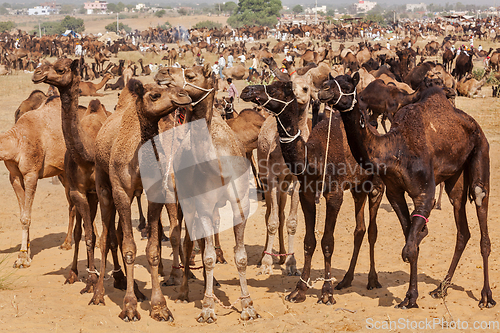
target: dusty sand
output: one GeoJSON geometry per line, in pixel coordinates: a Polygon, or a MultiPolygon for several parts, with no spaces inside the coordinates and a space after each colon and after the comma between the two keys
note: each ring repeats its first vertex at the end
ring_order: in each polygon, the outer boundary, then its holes
{"type": "MultiPolygon", "coordinates": [[[[63,284],[71,263],[72,251],[59,250],[67,229],[67,205],[62,186],[52,184],[50,179],[40,179],[32,213],[31,244],[33,259],[31,268],[18,270],[11,269],[19,248],[21,236],[17,201],[9,182],[7,168],[0,164],[0,236],[0,258],[7,258],[0,270],[0,277],[12,273],[9,289],[0,291],[0,331],[27,332],[35,330],[76,332],[139,331],[143,332],[178,329],[182,331],[266,331],[270,332],[367,331],[367,323],[378,321],[380,326],[385,321],[411,321],[451,319],[466,321],[471,328],[475,321],[499,321],[500,307],[482,310],[477,307],[482,286],[482,263],[479,247],[479,230],[473,205],[467,203],[467,214],[470,222],[471,238],[458,267],[446,301],[447,310],[442,300],[432,299],[427,293],[436,287],[445,275],[453,253],[456,232],[451,205],[445,195],[441,212],[434,210],[430,216],[429,231],[420,248],[418,309],[400,310],[394,308],[404,297],[409,281],[409,266],[400,259],[404,238],[397,218],[385,197],[378,215],[379,236],[376,246],[376,264],[382,289],[366,290],[369,259],[367,239],[363,243],[352,287],[333,293],[337,303],[332,306],[315,304],[322,288],[320,283],[310,290],[305,302],[298,304],[287,303],[284,298],[294,287],[299,277],[283,276],[283,267],[275,263],[273,276],[258,275],[257,264],[265,242],[264,203],[260,201],[258,211],[248,221],[245,240],[249,263],[247,274],[250,292],[256,308],[262,318],[251,322],[240,322],[238,311],[216,307],[218,321],[214,324],[198,324],[194,318],[200,313],[203,294],[203,284],[201,272],[195,272],[198,279],[191,281],[190,303],[178,304],[173,301],[179,292],[179,286],[161,287],[175,319],[174,323],[157,323],[149,317],[150,302],[146,301],[138,305],[142,320],[134,323],[124,323],[118,317],[125,292],[113,289],[112,279],[105,280],[106,294],[106,306],[88,306],[91,295],[78,293],[85,286],[82,281],[69,286],[63,284]]],[[[458,97],[457,106],[472,115],[482,126],[490,142],[491,160],[491,187],[489,221],[492,252],[490,259],[490,279],[494,297],[499,300],[497,285],[500,278],[498,243],[500,232],[497,221],[500,215],[500,158],[500,124],[498,100],[490,97],[475,99],[458,97]]],[[[9,77],[0,77],[0,130],[5,131],[14,124],[13,112],[33,89],[47,89],[46,85],[35,86],[30,80],[31,74],[19,73],[9,77]]],[[[347,191],[335,232],[335,247],[332,264],[333,277],[340,280],[347,269],[352,252],[355,221],[351,196],[347,191]]],[[[232,232],[226,231],[220,234],[228,265],[216,265],[215,276],[222,285],[214,292],[226,304],[232,303],[239,295],[239,284],[232,254],[234,242],[232,232]]],[[[140,289],[150,298],[151,284],[145,252],[145,243],[136,231],[135,238],[138,248],[135,276],[140,289]]],[[[312,266],[312,279],[323,275],[323,260],[320,243],[325,217],[325,205],[323,199],[318,207],[317,228],[318,243],[312,266]]],[[[303,215],[299,211],[299,225],[294,246],[299,269],[303,266],[303,250],[304,222],[303,215]]],[[[117,92],[106,91],[101,100],[110,111],[116,103],[117,92]]],[[[165,272],[169,275],[171,266],[170,243],[163,243],[165,272]]],[[[80,278],[85,278],[86,257],[82,242],[79,265],[80,278]]],[[[138,224],[137,207],[134,203],[132,214],[134,225],[138,224]]],[[[92,97],[82,97],[79,104],[87,106],[92,97]]],[[[483,89],[486,96],[491,96],[491,87],[483,89]]],[[[241,102],[234,107],[240,111],[246,104],[241,102]]],[[[246,83],[236,82],[240,92],[246,83]]],[[[196,256],[197,266],[201,263],[200,256],[196,256]]],[[[410,331],[423,331],[415,328],[410,331]]]]}

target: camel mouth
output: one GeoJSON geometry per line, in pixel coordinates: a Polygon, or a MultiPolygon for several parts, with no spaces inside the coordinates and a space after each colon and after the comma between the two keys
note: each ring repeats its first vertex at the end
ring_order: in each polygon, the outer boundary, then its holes
{"type": "Polygon", "coordinates": [[[43,82],[46,78],[46,75],[43,75],[39,77],[37,77],[34,75],[32,79],[32,82],[36,84],[43,82]]]}

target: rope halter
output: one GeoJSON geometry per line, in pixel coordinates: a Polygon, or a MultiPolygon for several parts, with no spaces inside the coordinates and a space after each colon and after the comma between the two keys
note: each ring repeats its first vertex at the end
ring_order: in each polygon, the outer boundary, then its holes
{"type": "Polygon", "coordinates": [[[193,107],[195,106],[206,98],[210,93],[214,91],[214,88],[209,89],[203,88],[193,84],[186,81],[185,73],[185,69],[183,68],[182,67],[183,85],[183,90],[186,86],[190,86],[192,87],[206,92],[206,93],[202,98],[195,102],[192,102],[191,105],[193,107]]]}
{"type": "Polygon", "coordinates": [[[233,110],[233,105],[232,103],[228,103],[223,97],[222,99],[224,103],[224,109],[225,113],[233,113],[234,109],[233,110]],[[228,108],[229,105],[229,109],[227,111],[226,108],[228,108]]]}
{"type": "Polygon", "coordinates": [[[290,143],[292,142],[299,137],[301,133],[300,129],[299,129],[297,134],[295,135],[291,135],[289,134],[279,118],[279,115],[287,108],[289,104],[296,100],[296,96],[291,100],[287,102],[280,100],[270,96],[267,91],[267,86],[263,84],[264,88],[264,91],[267,97],[267,101],[263,104],[260,106],[264,107],[271,101],[275,101],[284,104],[283,108],[277,113],[273,112],[269,112],[274,116],[275,116],[278,122],[286,134],[288,136],[284,138],[280,137],[279,138],[280,143],[290,143]]]}
{"type": "Polygon", "coordinates": [[[356,98],[357,91],[355,86],[355,88],[354,91],[350,93],[344,93],[341,88],[337,80],[332,80],[336,83],[340,94],[337,100],[333,105],[337,105],[340,101],[340,99],[344,96],[349,96],[353,95],[353,100],[350,108],[345,110],[338,110],[341,112],[347,112],[352,111],[357,101],[356,98]]]}

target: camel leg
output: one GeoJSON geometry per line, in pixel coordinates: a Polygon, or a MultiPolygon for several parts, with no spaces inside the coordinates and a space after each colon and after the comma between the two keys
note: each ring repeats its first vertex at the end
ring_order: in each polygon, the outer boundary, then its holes
{"type": "Polygon", "coordinates": [[[160,239],[161,232],[159,220],[163,205],[162,203],[154,203],[148,201],[148,224],[150,228],[148,243],[146,250],[148,262],[150,266],[152,283],[152,291],[150,316],[157,321],[173,321],[173,317],[167,306],[165,298],[161,291],[159,279],[159,273],[158,269],[161,259],[160,246],[161,248],[160,239]]]}
{"type": "MultiPolygon", "coordinates": [[[[31,263],[30,239],[29,232],[31,221],[31,212],[38,179],[38,172],[32,172],[24,175],[24,203],[21,207],[21,218],[20,218],[22,226],[22,240],[20,252],[18,258],[14,264],[14,268],[25,268],[30,267],[31,263]]],[[[23,183],[16,183],[23,178],[15,179],[16,184],[12,183],[15,191],[23,183]]]]}
{"type": "Polygon", "coordinates": [[[354,248],[349,267],[342,281],[338,283],[335,287],[336,290],[340,290],[344,288],[350,287],[354,276],[354,272],[359,254],[360,249],[362,244],[366,229],[364,218],[364,209],[366,201],[367,193],[360,190],[361,185],[359,188],[352,189],[351,193],[353,197],[355,205],[355,212],[356,226],[354,232],[354,248]]]}
{"type": "MultiPolygon", "coordinates": [[[[287,195],[289,182],[284,179],[279,183],[278,200],[278,208],[279,224],[278,231],[279,253],[282,255],[286,253],[284,241],[284,236],[285,214],[285,208],[287,199],[287,195]],[[286,188],[282,187],[286,186],[286,188]]],[[[285,263],[286,256],[279,256],[278,264],[281,265],[285,263]]]]}
{"type": "Polygon", "coordinates": [[[146,227],[146,220],[142,209],[142,205],[141,201],[142,191],[138,190],[134,192],[134,196],[136,197],[138,206],[139,214],[139,223],[138,230],[141,231],[141,235],[142,239],[146,239],[147,237],[147,232],[145,231],[146,227]]]}
{"type": "MultiPolygon", "coordinates": [[[[185,303],[189,302],[189,293],[188,278],[191,271],[189,265],[185,265],[184,268],[183,280],[182,283],[179,296],[177,298],[176,302],[181,302],[185,303]]],[[[193,250],[194,244],[190,237],[190,233],[186,232],[183,245],[184,247],[184,262],[189,262],[189,258],[193,250]]]]}
{"type": "MultiPolygon", "coordinates": [[[[59,248],[65,250],[69,250],[71,249],[72,237],[73,229],[75,226],[74,222],[75,220],[76,212],[76,208],[70,200],[68,197],[68,205],[69,203],[68,210],[69,215],[68,213],[69,218],[68,225],[68,231],[65,239],[63,243],[64,244],[61,244],[59,248]]],[[[75,239],[75,243],[76,245],[76,241],[75,239]]]]}
{"type": "MultiPolygon", "coordinates": [[[[275,234],[279,227],[279,211],[278,207],[279,203],[279,192],[278,181],[277,177],[273,177],[267,181],[269,181],[269,191],[268,189],[269,201],[266,195],[266,200],[269,204],[268,208],[270,211],[269,218],[267,222],[267,239],[266,243],[265,252],[272,253],[273,246],[275,234]]],[[[264,254],[262,260],[262,265],[259,274],[272,274],[272,268],[273,260],[272,256],[268,254],[264,254]]]]}
{"type": "Polygon", "coordinates": [[[73,259],[71,268],[68,276],[64,284],[72,284],[78,281],[78,267],[77,269],[78,259],[79,247],[81,239],[82,233],[82,218],[80,214],[76,210],[73,205],[73,210],[76,217],[76,223],[74,227],[74,235],[75,245],[73,259]]]}
{"type": "Polygon", "coordinates": [[[288,255],[285,262],[286,272],[288,276],[299,276],[300,273],[297,269],[296,264],[296,260],[294,254],[294,237],[296,232],[297,226],[297,215],[299,203],[299,189],[300,185],[298,180],[294,179],[292,186],[292,190],[291,203],[289,215],[286,221],[287,230],[288,238],[288,255]]]}
{"type": "MultiPolygon", "coordinates": [[[[264,198],[266,202],[265,223],[266,221],[266,237],[264,249],[267,251],[268,243],[269,242],[268,225],[271,212],[271,204],[272,206],[271,199],[271,192],[269,191],[269,187],[267,183],[267,181],[264,186],[264,198]]],[[[265,254],[263,253],[262,252],[261,258],[258,263],[258,267],[261,267],[262,263],[262,260],[265,254]]]]}
{"type": "Polygon", "coordinates": [[[375,260],[374,249],[378,234],[376,218],[383,196],[385,190],[385,186],[379,177],[374,177],[373,181],[373,186],[372,190],[369,194],[369,219],[368,236],[370,251],[370,268],[368,276],[368,280],[367,289],[371,290],[375,288],[380,288],[382,287],[378,280],[378,276],[375,267],[375,260]]]}
{"type": "MultiPolygon", "coordinates": [[[[322,251],[323,251],[325,268],[324,277],[325,281],[322,288],[321,298],[317,301],[320,304],[332,305],[336,303],[333,297],[333,286],[331,280],[331,259],[334,248],[334,237],[333,235],[339,211],[343,201],[343,191],[339,189],[337,190],[326,194],[326,214],[324,234],[321,241],[322,251]]],[[[364,208],[364,201],[362,204],[364,208]]],[[[359,254],[359,247],[358,252],[359,254]]]]}
{"type": "Polygon", "coordinates": [[[215,209],[214,214],[213,220],[214,226],[214,236],[216,256],[216,263],[219,264],[227,264],[227,262],[224,257],[220,242],[220,218],[219,209],[215,209]]]}
{"type": "Polygon", "coordinates": [[[444,186],[445,186],[444,182],[441,182],[439,185],[440,187],[438,199],[436,203],[435,209],[440,210],[441,210],[441,202],[444,186]]]}
{"type": "Polygon", "coordinates": [[[285,297],[287,301],[294,302],[301,302],[305,301],[307,291],[308,287],[304,281],[308,281],[310,277],[311,263],[316,246],[315,228],[316,220],[316,207],[315,202],[316,192],[309,190],[299,193],[302,210],[304,214],[305,222],[304,253],[304,266],[301,278],[297,283],[295,290],[285,297]]]}
{"type": "MultiPolygon", "coordinates": [[[[202,310],[200,314],[197,318],[197,322],[203,322],[212,323],[216,321],[217,317],[215,314],[215,301],[213,295],[213,271],[215,267],[216,255],[213,243],[213,237],[209,236],[204,239],[205,248],[203,252],[203,259],[205,270],[205,294],[202,303],[202,310]]],[[[211,218],[206,212],[196,211],[199,215],[199,223],[196,225],[203,228],[205,236],[213,233],[213,226],[211,218]]]]}

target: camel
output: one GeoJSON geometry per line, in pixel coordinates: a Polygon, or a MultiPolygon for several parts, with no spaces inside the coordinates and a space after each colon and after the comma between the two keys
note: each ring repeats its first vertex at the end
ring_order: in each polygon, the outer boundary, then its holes
{"type": "Polygon", "coordinates": [[[122,76],[120,76],[116,82],[112,84],[110,83],[106,83],[104,88],[105,92],[107,89],[116,90],[122,90],[125,86],[125,82],[124,84],[125,79],[123,74],[122,76]]]}
{"type": "MultiPolygon", "coordinates": [[[[136,191],[142,189],[142,185],[137,154],[140,146],[158,134],[158,123],[161,118],[174,111],[178,106],[189,104],[191,100],[183,89],[177,88],[164,89],[153,84],[143,85],[139,80],[131,79],[120,95],[115,113],[108,117],[96,136],[96,152],[95,156],[96,188],[100,204],[103,227],[101,246],[102,259],[99,279],[96,285],[91,304],[104,303],[104,277],[106,270],[106,259],[108,247],[108,236],[113,236],[115,208],[120,216],[120,226],[123,232],[122,251],[127,273],[127,288],[120,318],[126,321],[141,319],[137,309],[137,301],[144,298],[134,282],[134,266],[136,247],[132,232],[130,205],[136,191]]],[[[150,235],[147,246],[147,258],[151,268],[152,288],[151,307],[150,316],[156,320],[169,320],[173,319],[160,288],[159,277],[160,248],[159,233],[159,220],[162,204],[149,203],[148,208],[150,235]]]]}
{"type": "Polygon", "coordinates": [[[471,98],[477,97],[481,87],[485,84],[488,79],[491,68],[487,68],[482,79],[479,81],[474,78],[470,75],[463,77],[457,84],[457,93],[461,96],[465,96],[471,98]]]}
{"type": "MultiPolygon", "coordinates": [[[[214,77],[208,64],[203,67],[197,66],[188,69],[174,68],[163,68],[155,75],[155,80],[162,85],[174,85],[184,87],[194,101],[192,111],[188,119],[189,121],[205,120],[217,156],[224,156],[241,157],[232,162],[234,168],[241,170],[247,168],[247,162],[240,166],[238,161],[246,161],[244,147],[229,126],[218,114],[213,112],[214,88],[214,77]]],[[[184,216],[186,221],[192,221],[196,213],[198,225],[202,227],[206,234],[212,234],[214,221],[218,219],[218,205],[223,206],[228,199],[230,201],[233,213],[233,227],[235,238],[234,257],[240,280],[242,310],[240,316],[242,320],[254,319],[259,317],[253,306],[253,302],[248,291],[246,275],[247,256],[244,244],[244,231],[249,208],[246,200],[240,200],[236,202],[236,198],[248,198],[248,183],[245,179],[242,184],[240,180],[246,177],[240,177],[234,181],[230,194],[225,192],[229,189],[222,187],[219,194],[198,200],[195,207],[183,207],[184,216]]],[[[216,253],[213,244],[213,237],[205,237],[202,246],[203,261],[205,270],[205,293],[203,298],[201,314],[197,317],[197,321],[211,323],[217,320],[214,308],[216,299],[213,293],[213,272],[216,261],[216,253]]],[[[191,131],[190,141],[197,143],[188,147],[190,156],[194,152],[203,156],[212,148],[206,146],[209,142],[197,140],[195,133],[191,131]]],[[[207,186],[215,181],[220,182],[220,171],[224,172],[228,166],[223,160],[219,160],[218,167],[210,174],[205,177],[207,184],[197,184],[197,186],[207,186]]],[[[189,265],[185,264],[183,282],[178,300],[188,301],[189,288],[188,281],[190,270],[189,265]]],[[[184,243],[184,262],[188,263],[193,247],[193,243],[187,233],[184,243]]],[[[200,179],[195,174],[190,179],[200,179]]],[[[205,173],[207,169],[197,171],[205,173]]],[[[215,232],[219,229],[216,225],[215,232]]],[[[213,160],[211,156],[208,160],[213,160]]]]}
{"type": "Polygon", "coordinates": [[[465,207],[468,197],[475,202],[481,235],[480,245],[483,264],[484,281],[479,307],[493,307],[496,303],[493,299],[489,283],[488,258],[491,250],[487,226],[487,215],[489,196],[489,147],[486,137],[475,120],[462,111],[453,107],[440,87],[431,87],[422,92],[422,96],[419,102],[406,106],[397,112],[390,133],[381,136],[366,120],[365,111],[360,107],[361,96],[356,96],[355,88],[360,76],[355,74],[352,78],[346,75],[330,79],[320,92],[320,99],[339,110],[344,124],[348,142],[354,157],[363,168],[373,170],[381,177],[387,188],[387,196],[400,221],[406,242],[402,252],[402,259],[410,264],[410,283],[405,299],[396,307],[403,309],[418,307],[417,266],[419,244],[428,233],[428,218],[434,203],[436,185],[444,180],[446,191],[454,208],[455,220],[458,232],[454,255],[446,277],[436,289],[430,293],[433,298],[445,296],[460,258],[470,235],[468,228],[465,207]],[[415,206],[414,212],[410,215],[404,193],[409,195],[415,206]]]}
{"type": "MultiPolygon", "coordinates": [[[[95,137],[104,122],[110,114],[98,100],[91,101],[84,115],[80,117],[78,104],[81,85],[79,71],[79,60],[74,60],[63,58],[52,64],[45,64],[37,68],[32,79],[35,83],[45,82],[58,88],[61,100],[61,109],[62,127],[65,143],[67,148],[64,166],[67,182],[66,186],[70,200],[77,209],[77,222],[75,230],[75,246],[73,262],[66,283],[75,283],[78,279],[78,272],[77,268],[79,245],[81,237],[81,220],[83,219],[87,252],[87,262],[89,274],[86,287],[80,293],[92,293],[98,278],[94,263],[94,251],[96,239],[93,228],[98,202],[95,190],[94,171],[95,149],[95,137]]],[[[117,248],[115,243],[112,249],[114,264],[113,276],[115,280],[115,287],[125,290],[125,277],[118,262],[117,248]]]]}
{"type": "Polygon", "coordinates": [[[472,73],[473,67],[473,63],[472,58],[475,54],[473,50],[469,51],[470,54],[466,54],[465,52],[462,52],[457,56],[455,64],[455,69],[454,69],[452,74],[458,79],[456,80],[461,80],[462,78],[463,77],[470,73],[472,73]]]}
{"type": "Polygon", "coordinates": [[[248,77],[248,70],[241,64],[237,64],[230,68],[224,68],[222,72],[225,77],[232,78],[236,80],[246,80],[248,77]]]}
{"type": "Polygon", "coordinates": [[[450,49],[446,49],[443,53],[442,57],[443,61],[443,64],[446,70],[446,71],[451,72],[451,68],[453,63],[454,58],[456,57],[456,53],[451,51],[450,49]]]}
{"type": "Polygon", "coordinates": [[[151,74],[151,70],[148,65],[144,66],[143,64],[143,60],[141,57],[138,61],[141,67],[141,74],[142,76],[146,76],[151,74]]]}
{"type": "Polygon", "coordinates": [[[335,166],[347,168],[358,165],[350,152],[339,115],[332,111],[329,119],[322,122],[313,129],[307,141],[301,136],[300,123],[301,111],[299,110],[292,83],[276,81],[266,88],[262,86],[248,86],[242,91],[241,98],[245,100],[264,104],[278,118],[276,125],[283,157],[293,174],[298,178],[301,187],[300,200],[304,214],[306,226],[306,233],[304,241],[305,268],[296,287],[285,299],[293,302],[303,302],[306,297],[306,291],[315,284],[311,280],[311,262],[316,244],[315,230],[316,218],[316,203],[320,195],[325,195],[327,207],[324,235],[321,242],[324,256],[325,270],[324,274],[322,292],[318,303],[330,305],[334,303],[331,270],[331,260],[334,242],[333,235],[337,217],[342,202],[344,190],[350,189],[355,201],[356,224],[353,254],[349,268],[343,279],[335,288],[339,290],[350,286],[354,277],[354,271],[362,241],[366,230],[363,213],[366,198],[369,197],[370,213],[369,237],[370,249],[370,270],[367,289],[380,288],[374,262],[374,247],[377,235],[376,216],[384,191],[384,185],[370,173],[355,167],[351,173],[335,171],[335,166]],[[329,131],[330,125],[334,131],[329,131]]]}
{"type": "Polygon", "coordinates": [[[371,74],[364,68],[360,68],[358,72],[360,76],[360,80],[357,86],[357,90],[360,91],[364,90],[369,84],[375,80],[375,77],[371,74]]]}
{"type": "Polygon", "coordinates": [[[101,74],[104,68],[104,63],[105,61],[109,61],[110,59],[104,55],[104,54],[101,49],[100,51],[95,53],[94,57],[97,69],[97,73],[101,74]]]}
{"type": "Polygon", "coordinates": [[[22,102],[15,112],[15,122],[17,122],[21,116],[28,112],[39,108],[43,104],[45,103],[47,99],[55,93],[55,88],[51,85],[48,90],[47,94],[46,94],[39,90],[34,90],[27,99],[22,102]]]}
{"type": "Polygon", "coordinates": [[[98,84],[95,84],[91,82],[80,82],[80,96],[105,96],[102,94],[97,93],[97,91],[104,87],[107,82],[108,81],[113,78],[113,74],[109,73],[106,73],[98,84]]]}

